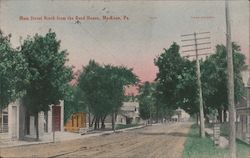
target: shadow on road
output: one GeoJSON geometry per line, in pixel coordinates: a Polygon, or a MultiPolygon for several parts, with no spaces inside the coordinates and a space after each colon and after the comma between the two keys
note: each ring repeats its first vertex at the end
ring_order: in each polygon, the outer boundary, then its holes
{"type": "Polygon", "coordinates": [[[170,132],[172,133],[168,133],[167,135],[181,137],[199,137],[196,135],[192,135],[178,132],[170,132]]]}
{"type": "Polygon", "coordinates": [[[144,132],[140,132],[139,134],[146,135],[166,135],[178,137],[199,137],[196,135],[192,135],[188,134],[190,135],[184,133],[178,132],[165,133],[163,132],[153,132],[155,133],[151,132],[147,132],[149,133],[144,132]]]}
{"type": "Polygon", "coordinates": [[[148,132],[149,133],[144,132],[140,132],[139,134],[146,135],[168,135],[168,133],[160,132],[162,133],[156,132],[158,133],[148,132]]]}

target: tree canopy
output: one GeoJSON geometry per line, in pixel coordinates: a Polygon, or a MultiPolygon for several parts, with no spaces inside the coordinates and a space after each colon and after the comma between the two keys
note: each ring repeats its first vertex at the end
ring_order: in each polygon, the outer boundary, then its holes
{"type": "Polygon", "coordinates": [[[133,74],[132,70],[122,66],[105,65],[101,65],[97,63],[92,59],[87,66],[83,68],[83,70],[78,80],[78,85],[83,92],[85,100],[89,110],[95,117],[95,126],[100,120],[103,124],[107,115],[111,114],[118,111],[122,104],[124,98],[125,86],[133,85],[138,82],[137,75],[133,74]]]}
{"type": "MultiPolygon", "coordinates": [[[[215,109],[222,109],[226,110],[228,109],[227,88],[227,66],[226,53],[226,49],[224,45],[217,45],[216,48],[216,52],[210,56],[203,62],[201,63],[202,83],[202,87],[204,96],[204,100],[206,107],[206,111],[208,111],[208,107],[215,109]]],[[[246,67],[245,62],[245,56],[241,53],[240,52],[240,47],[235,43],[233,43],[233,54],[234,70],[235,102],[237,103],[244,94],[244,87],[241,74],[242,70],[246,67]]]]}
{"type": "Polygon", "coordinates": [[[154,63],[157,66],[159,71],[155,80],[159,83],[156,88],[158,97],[162,104],[167,107],[171,109],[176,109],[180,107],[191,113],[197,112],[197,92],[195,68],[195,63],[181,57],[179,53],[179,46],[174,42],[169,49],[164,49],[164,52],[154,59],[154,63]]]}
{"type": "MultiPolygon", "coordinates": [[[[159,70],[156,80],[159,83],[156,87],[157,101],[159,100],[164,106],[169,107],[175,109],[179,107],[191,114],[199,113],[198,102],[197,87],[196,66],[194,61],[190,61],[180,56],[179,51],[179,46],[174,42],[169,49],[164,49],[164,52],[157,57],[154,61],[159,70]]],[[[202,87],[204,102],[205,113],[209,113],[212,109],[222,109],[227,110],[227,72],[226,49],[224,45],[217,45],[215,54],[213,54],[205,59],[201,61],[201,77],[202,87]]],[[[235,98],[236,104],[244,94],[243,83],[241,73],[246,66],[244,61],[246,57],[240,52],[240,48],[237,44],[233,43],[233,56],[234,66],[235,98]]]]}
{"type": "Polygon", "coordinates": [[[80,112],[84,111],[86,112],[87,110],[85,101],[84,96],[82,91],[78,86],[74,85],[69,85],[67,91],[66,89],[66,94],[64,98],[64,122],[66,122],[74,112],[80,112]]]}
{"type": "Polygon", "coordinates": [[[21,47],[21,52],[25,59],[28,64],[28,68],[30,75],[29,83],[26,87],[26,94],[24,100],[26,105],[31,113],[37,113],[41,111],[48,111],[51,104],[56,104],[65,97],[65,91],[68,86],[69,81],[71,81],[72,77],[72,71],[71,67],[66,66],[67,58],[67,54],[66,50],[60,51],[60,42],[56,38],[56,34],[50,30],[45,36],[40,35],[36,34],[33,38],[27,38],[23,43],[21,47]]]}
{"type": "Polygon", "coordinates": [[[24,58],[23,57],[21,53],[19,53],[17,49],[12,48],[10,41],[11,35],[6,36],[5,37],[1,30],[0,33],[0,84],[0,109],[4,108],[5,107],[11,102],[15,101],[17,98],[22,96],[25,92],[25,87],[29,82],[29,72],[27,68],[28,64],[24,58]]]}
{"type": "Polygon", "coordinates": [[[150,118],[151,117],[153,112],[153,108],[155,107],[155,103],[156,101],[154,96],[153,95],[153,94],[155,91],[154,87],[155,88],[153,84],[149,82],[145,82],[144,84],[139,86],[139,94],[138,98],[139,102],[139,109],[140,117],[145,120],[150,118]]]}

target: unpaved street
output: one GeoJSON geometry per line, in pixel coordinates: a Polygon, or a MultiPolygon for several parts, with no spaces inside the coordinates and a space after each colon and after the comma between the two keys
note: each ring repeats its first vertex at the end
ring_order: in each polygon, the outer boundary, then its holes
{"type": "Polygon", "coordinates": [[[137,158],[181,158],[185,140],[191,123],[177,123],[173,124],[162,124],[150,126],[140,129],[133,130],[125,132],[117,133],[108,135],[98,136],[82,139],[72,141],[68,141],[60,142],[52,144],[42,144],[38,145],[9,148],[0,149],[0,155],[3,157],[92,157],[99,157],[114,158],[118,157],[120,158],[124,157],[137,158]]]}

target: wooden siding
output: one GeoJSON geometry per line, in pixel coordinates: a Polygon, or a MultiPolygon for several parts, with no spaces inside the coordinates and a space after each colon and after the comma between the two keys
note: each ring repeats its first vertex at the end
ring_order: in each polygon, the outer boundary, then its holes
{"type": "Polygon", "coordinates": [[[65,132],[66,131],[73,132],[79,132],[80,127],[81,128],[85,128],[86,126],[86,113],[82,112],[75,112],[77,113],[73,113],[69,119],[67,121],[64,127],[65,132]]]}

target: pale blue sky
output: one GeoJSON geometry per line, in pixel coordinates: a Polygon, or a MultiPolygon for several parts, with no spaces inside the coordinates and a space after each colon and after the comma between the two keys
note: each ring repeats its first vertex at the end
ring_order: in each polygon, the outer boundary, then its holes
{"type": "MultiPolygon", "coordinates": [[[[135,72],[143,81],[148,80],[152,81],[155,77],[157,69],[153,64],[153,60],[157,55],[161,53],[163,48],[167,48],[174,41],[180,44],[181,34],[192,33],[195,31],[210,31],[211,40],[213,49],[209,51],[212,52],[215,44],[225,43],[225,14],[224,1],[139,1],[135,2],[127,1],[85,1],[75,0],[63,1],[55,0],[51,1],[43,0],[7,0],[9,1],[0,0],[0,27],[4,33],[12,33],[12,42],[14,46],[19,45],[19,38],[21,35],[24,39],[27,35],[33,35],[37,33],[45,34],[51,27],[61,41],[61,47],[68,50],[70,59],[69,64],[74,65],[80,70],[81,65],[86,65],[90,59],[94,59],[100,63],[120,65],[125,65],[129,67],[133,67],[135,72]],[[20,21],[18,16],[105,16],[103,15],[118,16],[127,16],[130,20],[114,21],[106,22],[102,20],[98,21],[81,21],[81,24],[75,24],[75,21],[20,21]]],[[[232,39],[242,46],[242,50],[248,57],[249,51],[249,4],[247,0],[239,0],[230,2],[231,7],[232,23],[232,39]]]]}

